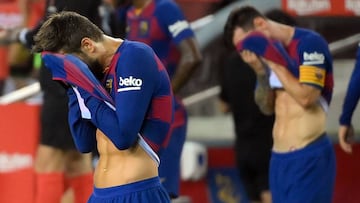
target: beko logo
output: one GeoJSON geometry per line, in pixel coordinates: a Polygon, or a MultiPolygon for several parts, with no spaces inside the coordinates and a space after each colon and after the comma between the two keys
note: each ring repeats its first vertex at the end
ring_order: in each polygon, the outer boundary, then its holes
{"type": "Polygon", "coordinates": [[[141,90],[142,82],[142,80],[134,77],[133,76],[129,76],[129,77],[122,78],[124,77],[119,77],[119,87],[117,91],[120,92],[124,91],[137,90],[141,90]]]}
{"type": "Polygon", "coordinates": [[[306,65],[323,64],[325,59],[325,58],[324,54],[316,52],[310,53],[305,52],[303,53],[303,57],[304,63],[302,64],[306,65]]]}
{"type": "Polygon", "coordinates": [[[171,34],[172,32],[173,37],[175,37],[184,30],[189,28],[190,26],[188,22],[184,20],[180,21],[178,21],[168,27],[168,28],[170,32],[171,34]]]}

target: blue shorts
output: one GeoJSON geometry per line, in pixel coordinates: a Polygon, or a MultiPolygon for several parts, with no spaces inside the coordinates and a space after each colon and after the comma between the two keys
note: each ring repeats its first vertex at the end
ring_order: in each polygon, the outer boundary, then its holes
{"type": "Polygon", "coordinates": [[[159,179],[160,178],[156,177],[124,185],[106,188],[94,188],[93,193],[87,203],[155,203],[153,202],[160,203],[170,203],[170,199],[167,193],[161,184],[159,179]]]}
{"type": "Polygon", "coordinates": [[[186,139],[187,123],[187,114],[185,108],[181,103],[182,102],[177,102],[175,109],[176,109],[175,114],[175,119],[174,123],[172,127],[172,131],[170,139],[167,147],[163,149],[159,155],[160,159],[159,172],[159,176],[163,185],[173,199],[179,195],[180,177],[180,163],[181,155],[184,143],[186,139]]]}
{"type": "Polygon", "coordinates": [[[273,202],[278,203],[331,203],[333,195],[334,185],[336,170],[336,163],[334,150],[331,142],[328,137],[324,134],[304,148],[288,153],[280,153],[272,152],[272,155],[270,163],[270,189],[272,194],[273,202]]]}

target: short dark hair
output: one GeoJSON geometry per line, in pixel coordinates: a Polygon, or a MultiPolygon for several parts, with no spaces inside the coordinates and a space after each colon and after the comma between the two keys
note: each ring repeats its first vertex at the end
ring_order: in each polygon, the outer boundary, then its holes
{"type": "Polygon", "coordinates": [[[235,28],[237,27],[241,27],[244,31],[247,31],[254,28],[254,24],[253,23],[255,18],[257,17],[261,17],[266,19],[266,17],[256,9],[254,7],[250,6],[245,6],[243,7],[237,8],[232,11],[229,15],[224,28],[224,40],[226,45],[229,46],[233,46],[232,44],[232,40],[235,28]]]}
{"type": "Polygon", "coordinates": [[[269,19],[273,21],[279,22],[279,23],[291,26],[296,26],[298,24],[295,18],[288,13],[280,9],[274,9],[267,11],[265,14],[265,16],[269,19]]]}
{"type": "Polygon", "coordinates": [[[73,53],[80,52],[81,41],[85,36],[95,41],[101,41],[103,38],[103,34],[102,30],[85,17],[81,15],[74,12],[68,11],[64,11],[50,15],[48,19],[43,24],[38,32],[34,37],[34,41],[33,52],[49,51],[56,52],[62,50],[68,53],[73,53]]]}

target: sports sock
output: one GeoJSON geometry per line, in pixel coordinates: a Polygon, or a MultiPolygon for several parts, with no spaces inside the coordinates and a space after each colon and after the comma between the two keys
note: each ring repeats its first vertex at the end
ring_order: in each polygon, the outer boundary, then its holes
{"type": "Polygon", "coordinates": [[[74,203],[86,203],[88,200],[93,190],[93,173],[90,173],[86,174],[69,178],[69,184],[72,189],[73,189],[74,193],[75,200],[74,203]]]}
{"type": "Polygon", "coordinates": [[[65,174],[56,172],[57,173],[40,173],[36,174],[36,188],[35,203],[59,203],[63,194],[64,190],[64,175],[65,174]]]}

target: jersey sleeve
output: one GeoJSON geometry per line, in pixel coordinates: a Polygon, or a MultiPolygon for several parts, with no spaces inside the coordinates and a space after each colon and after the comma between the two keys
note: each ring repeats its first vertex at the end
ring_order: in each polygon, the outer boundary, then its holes
{"type": "MultiPolygon", "coordinates": [[[[146,117],[146,114],[151,102],[154,89],[158,86],[159,76],[157,70],[157,64],[152,49],[145,45],[133,47],[133,49],[122,53],[121,58],[122,61],[117,64],[116,71],[117,84],[115,84],[116,89],[115,98],[115,109],[111,107],[104,102],[90,95],[85,96],[85,104],[88,108],[91,114],[91,120],[113,143],[119,150],[127,149],[134,145],[138,138],[141,128],[146,117]]],[[[86,92],[80,94],[86,94],[86,92]]]]}
{"type": "Polygon", "coordinates": [[[178,44],[183,40],[187,38],[195,36],[194,35],[193,31],[191,28],[189,23],[185,18],[183,13],[175,2],[169,1],[161,1],[163,2],[159,2],[159,4],[156,10],[157,19],[164,28],[170,34],[172,39],[175,44],[178,44]]]}
{"type": "Polygon", "coordinates": [[[355,110],[360,97],[360,93],[359,89],[360,85],[360,46],[357,51],[356,61],[347,90],[342,109],[342,112],[340,116],[339,122],[341,125],[345,125],[350,126],[352,118],[354,111],[355,110]]]}
{"type": "Polygon", "coordinates": [[[75,93],[72,89],[69,89],[68,92],[69,101],[68,105],[69,107],[68,120],[70,129],[75,145],[80,152],[85,153],[90,152],[95,148],[96,142],[96,127],[92,124],[90,120],[88,119],[83,118],[78,100],[78,99],[75,93]]]}
{"type": "Polygon", "coordinates": [[[299,79],[301,83],[308,84],[316,87],[320,89],[323,89],[325,85],[325,81],[328,69],[327,69],[329,65],[328,62],[331,59],[328,59],[329,55],[328,46],[325,40],[319,36],[314,34],[313,35],[309,35],[304,38],[300,43],[299,48],[300,58],[299,75],[299,79]]]}

